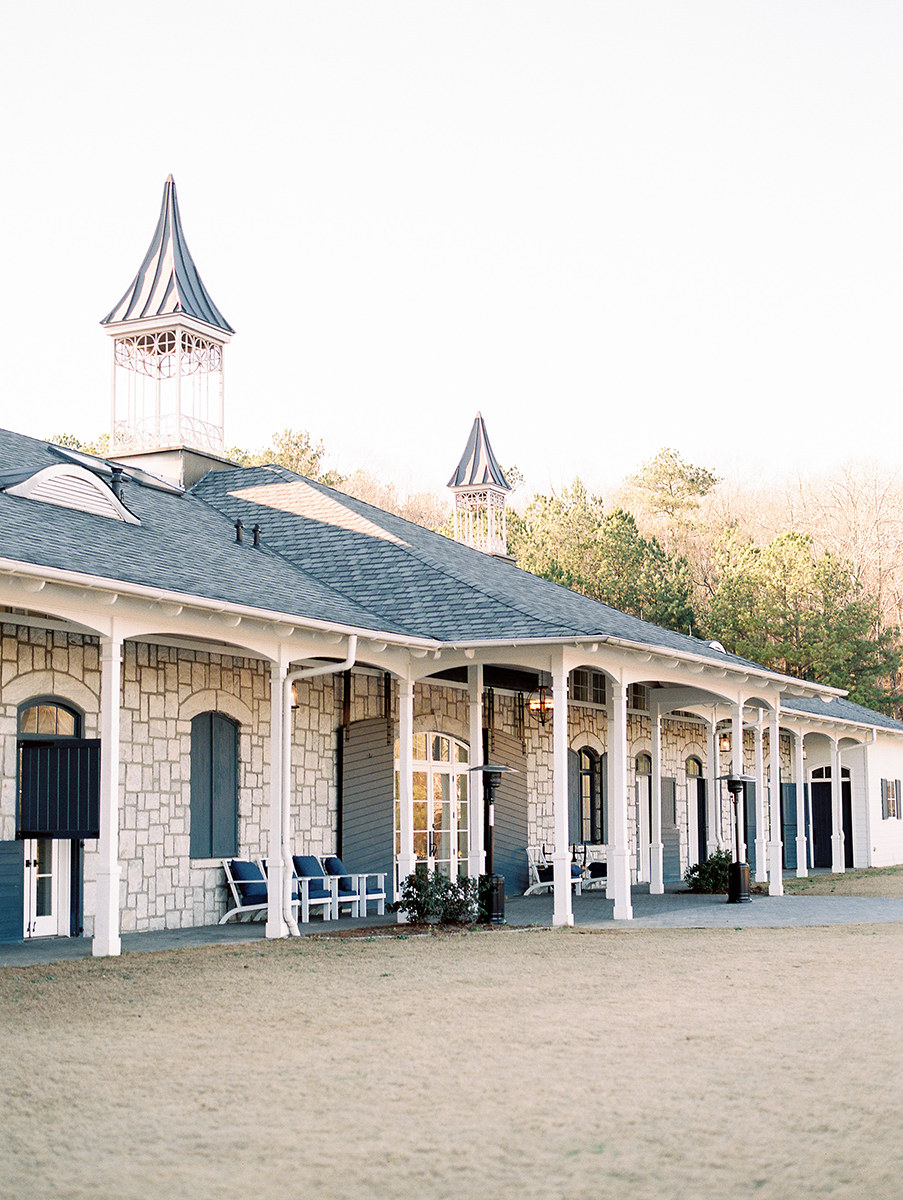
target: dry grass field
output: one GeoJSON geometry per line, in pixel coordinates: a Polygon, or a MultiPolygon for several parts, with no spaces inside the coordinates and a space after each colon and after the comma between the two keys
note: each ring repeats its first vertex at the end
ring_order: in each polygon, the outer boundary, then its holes
{"type": "Polygon", "coordinates": [[[903,866],[850,870],[838,875],[828,874],[811,875],[804,878],[785,878],[784,885],[786,894],[819,896],[826,895],[898,898],[903,897],[903,866]]]}
{"type": "Polygon", "coordinates": [[[347,939],[327,938],[164,952],[0,970],[1,1119],[0,1192],[9,1197],[265,1200],[280,1196],[342,1200],[560,1200],[833,1197],[898,1198],[903,1177],[901,1078],[903,1063],[903,925],[803,929],[604,931],[503,930],[347,939]]]}

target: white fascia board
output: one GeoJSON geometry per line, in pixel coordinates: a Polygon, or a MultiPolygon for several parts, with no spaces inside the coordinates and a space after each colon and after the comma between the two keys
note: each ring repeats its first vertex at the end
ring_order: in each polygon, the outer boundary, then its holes
{"type": "Polygon", "coordinates": [[[541,639],[519,638],[512,640],[490,639],[467,642],[461,641],[445,645],[443,648],[463,651],[499,648],[537,648],[560,646],[582,647],[596,643],[618,649],[676,659],[683,663],[700,664],[707,668],[737,675],[751,676],[764,682],[778,685],[784,691],[797,688],[800,694],[814,698],[847,696],[847,691],[771,672],[762,667],[742,666],[729,662],[721,663],[709,657],[658,645],[637,642],[601,634],[597,635],[582,635],[541,639]]]}
{"type": "Polygon", "coordinates": [[[229,344],[233,335],[219,326],[212,325],[198,318],[181,313],[155,315],[141,318],[134,318],[101,326],[108,335],[121,338],[139,335],[143,333],[177,328],[181,328],[222,344],[229,344]]]}
{"type": "Polygon", "coordinates": [[[113,593],[149,602],[177,604],[199,610],[211,615],[230,614],[265,622],[275,622],[289,626],[345,635],[354,635],[367,640],[377,639],[401,647],[425,648],[430,650],[441,649],[441,644],[434,640],[402,636],[384,631],[343,625],[301,615],[226,603],[186,593],[137,585],[110,578],[90,575],[62,569],[38,566],[0,557],[0,573],[20,578],[31,578],[108,594],[113,593]]]}

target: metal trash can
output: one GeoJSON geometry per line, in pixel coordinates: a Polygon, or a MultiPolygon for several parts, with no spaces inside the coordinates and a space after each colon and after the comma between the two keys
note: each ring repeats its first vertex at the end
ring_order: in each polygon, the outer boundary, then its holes
{"type": "Polygon", "coordinates": [[[505,925],[505,880],[503,876],[493,874],[487,877],[486,902],[488,924],[495,925],[505,925]]]}

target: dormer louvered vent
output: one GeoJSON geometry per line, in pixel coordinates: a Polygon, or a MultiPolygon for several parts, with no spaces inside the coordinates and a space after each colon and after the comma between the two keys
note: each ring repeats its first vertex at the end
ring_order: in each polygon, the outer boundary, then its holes
{"type": "Polygon", "coordinates": [[[86,512],[129,523],[139,524],[138,520],[113,494],[110,488],[93,473],[74,464],[59,464],[44,468],[22,481],[6,488],[7,494],[86,512]]]}

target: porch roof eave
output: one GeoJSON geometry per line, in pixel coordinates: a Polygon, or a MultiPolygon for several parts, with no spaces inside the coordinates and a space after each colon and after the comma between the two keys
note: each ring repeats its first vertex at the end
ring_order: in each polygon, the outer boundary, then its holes
{"type": "Polygon", "coordinates": [[[514,649],[525,648],[536,649],[566,646],[589,649],[595,644],[606,645],[640,654],[651,654],[663,659],[675,659],[682,663],[692,664],[740,676],[750,676],[778,686],[782,692],[815,699],[845,697],[848,691],[776,673],[752,663],[720,662],[704,655],[653,644],[637,642],[607,634],[576,634],[556,637],[501,639],[459,640],[453,643],[441,643],[439,649],[465,652],[498,649],[514,649]]]}
{"type": "Polygon", "coordinates": [[[100,593],[116,593],[140,601],[175,604],[200,610],[213,615],[233,615],[261,621],[293,626],[300,629],[357,636],[369,640],[377,640],[403,648],[437,650],[442,648],[442,643],[436,640],[372,628],[350,626],[293,612],[270,610],[218,600],[180,591],[130,583],[113,578],[94,575],[58,568],[31,564],[0,557],[0,575],[38,580],[76,587],[100,593]]]}

